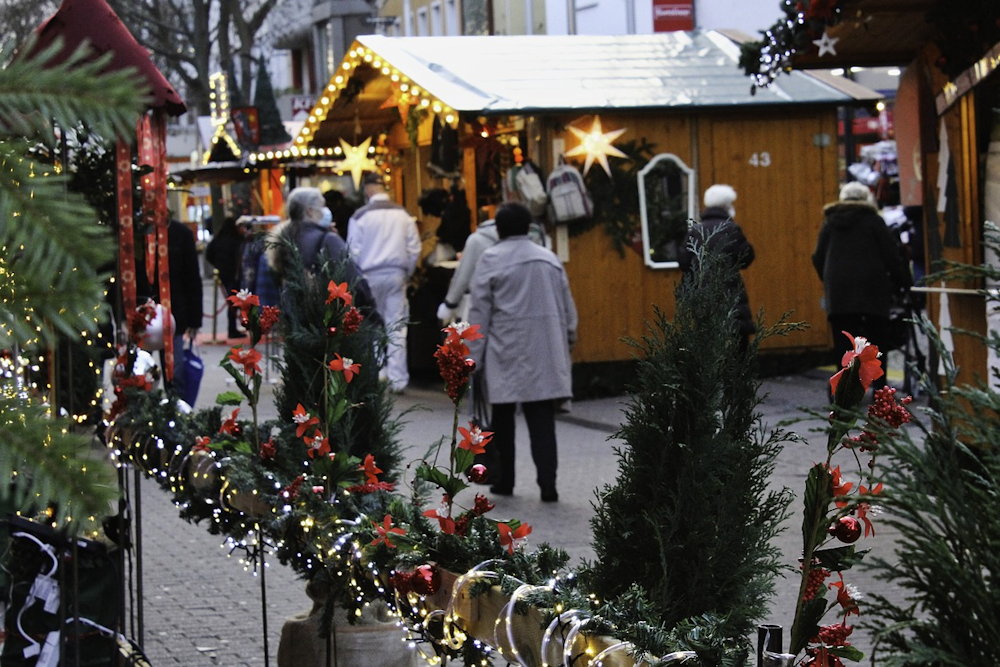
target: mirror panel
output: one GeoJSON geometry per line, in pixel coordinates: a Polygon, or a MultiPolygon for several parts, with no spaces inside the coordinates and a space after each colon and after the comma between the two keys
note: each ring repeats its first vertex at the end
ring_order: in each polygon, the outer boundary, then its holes
{"type": "Polygon", "coordinates": [[[650,268],[678,268],[677,261],[689,224],[698,215],[694,171],[675,155],[670,153],[655,155],[638,174],[638,181],[644,262],[650,268]]]}

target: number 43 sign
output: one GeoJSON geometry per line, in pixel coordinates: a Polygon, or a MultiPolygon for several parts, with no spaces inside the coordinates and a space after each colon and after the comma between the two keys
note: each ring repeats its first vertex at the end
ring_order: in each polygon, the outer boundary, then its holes
{"type": "Polygon", "coordinates": [[[769,152],[754,152],[749,159],[749,165],[756,167],[769,167],[772,163],[769,152]]]}

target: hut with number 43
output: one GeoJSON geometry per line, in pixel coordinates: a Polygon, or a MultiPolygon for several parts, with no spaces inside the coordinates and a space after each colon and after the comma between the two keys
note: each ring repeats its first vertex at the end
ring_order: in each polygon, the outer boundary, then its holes
{"type": "MultiPolygon", "coordinates": [[[[737,190],[736,217],[756,251],[756,260],[744,274],[752,310],[763,309],[771,322],[786,312],[814,326],[779,341],[769,340],[769,352],[825,349],[830,338],[821,304],[821,284],[810,263],[824,203],[836,199],[839,184],[837,108],[846,105],[875,105],[879,95],[842,78],[795,72],[766,88],[753,91],[751,81],[738,66],[741,35],[702,31],[623,36],[479,36],[402,38],[362,36],[351,46],[290,147],[272,159],[331,161],[341,171],[381,170],[389,179],[391,193],[417,217],[420,194],[434,187],[462,194],[470,210],[487,217],[495,206],[520,190],[517,180],[534,170],[551,196],[550,175],[565,164],[580,174],[591,208],[570,193],[530,202],[545,227],[551,247],[564,262],[580,315],[579,338],[573,353],[579,383],[591,374],[633,357],[624,337],[641,338],[656,306],[671,314],[679,271],[676,258],[688,221],[699,217],[702,191],[712,183],[728,183],[737,190]]],[[[435,326],[432,297],[430,310],[414,307],[411,318],[435,326]]]]}

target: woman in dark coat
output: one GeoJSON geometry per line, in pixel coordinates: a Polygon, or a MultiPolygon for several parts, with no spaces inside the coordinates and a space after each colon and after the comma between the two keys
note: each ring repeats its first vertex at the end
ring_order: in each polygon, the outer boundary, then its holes
{"type": "MultiPolygon", "coordinates": [[[[824,285],[824,298],[838,362],[844,352],[851,348],[850,342],[842,331],[865,338],[887,352],[883,344],[889,324],[889,311],[897,294],[911,285],[912,280],[901,251],[877,210],[870,189],[860,182],[849,182],[841,188],[839,201],[824,206],[824,221],[812,259],[815,268],[824,285]]],[[[879,384],[885,385],[884,375],[879,384]]]]}
{"type": "MultiPolygon", "coordinates": [[[[225,295],[229,296],[240,289],[239,280],[243,238],[234,217],[226,217],[216,234],[206,247],[206,259],[219,273],[219,278],[224,288],[225,295]]],[[[238,330],[236,325],[238,308],[231,305],[227,309],[228,338],[237,338],[245,335],[238,330]]]]}
{"type": "Polygon", "coordinates": [[[749,243],[740,227],[733,218],[735,211],[733,205],[737,197],[735,190],[729,185],[715,184],[706,189],[703,200],[706,207],[701,216],[701,221],[691,226],[680,251],[678,261],[683,272],[688,273],[695,264],[698,249],[705,244],[707,252],[723,252],[735,268],[731,288],[738,294],[735,311],[739,332],[745,342],[755,328],[744,283],[738,271],[748,267],[756,257],[753,246],[749,243]]]}

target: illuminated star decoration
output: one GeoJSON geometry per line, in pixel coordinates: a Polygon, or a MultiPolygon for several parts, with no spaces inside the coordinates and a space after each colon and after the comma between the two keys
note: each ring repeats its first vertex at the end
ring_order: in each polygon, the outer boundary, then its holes
{"type": "Polygon", "coordinates": [[[343,172],[350,172],[356,189],[359,189],[362,175],[364,171],[377,171],[378,167],[372,158],[369,157],[369,147],[373,138],[369,137],[357,146],[352,146],[346,142],[343,138],[339,139],[344,156],[338,168],[343,172]]]}
{"type": "Polygon", "coordinates": [[[599,116],[595,116],[594,121],[589,132],[585,132],[571,125],[568,129],[581,141],[580,145],[567,152],[566,157],[585,155],[584,175],[586,175],[595,160],[598,161],[609,177],[611,175],[608,160],[608,156],[627,158],[627,155],[612,145],[613,141],[626,132],[625,128],[620,129],[605,133],[602,128],[599,116]]]}
{"type": "Polygon", "coordinates": [[[379,109],[384,109],[394,107],[398,110],[401,121],[405,124],[407,121],[409,109],[414,103],[408,93],[400,91],[398,85],[394,83],[392,95],[383,102],[379,109]]]}
{"type": "Polygon", "coordinates": [[[839,38],[831,38],[828,33],[825,31],[820,39],[811,41],[818,47],[818,56],[821,57],[828,53],[833,56],[837,56],[835,45],[839,38]]]}

